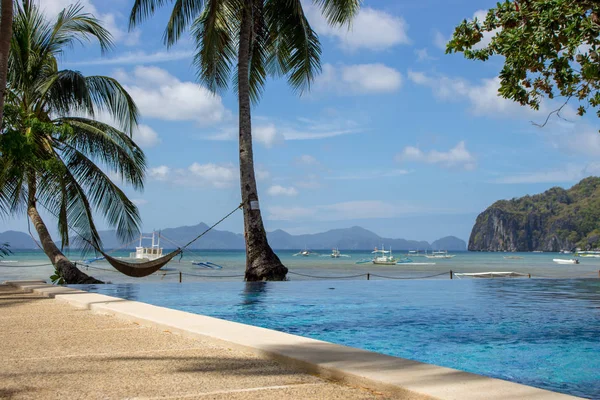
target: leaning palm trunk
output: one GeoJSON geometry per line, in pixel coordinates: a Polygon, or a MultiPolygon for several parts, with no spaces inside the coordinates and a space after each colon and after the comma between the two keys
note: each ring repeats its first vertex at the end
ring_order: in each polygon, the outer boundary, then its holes
{"type": "Polygon", "coordinates": [[[30,192],[27,213],[37,232],[43,249],[60,276],[62,277],[67,284],[86,284],[103,283],[103,282],[87,275],[79,270],[58,248],[53,241],[49,232],[36,207],[35,194],[35,187],[30,186],[30,192]]]}
{"type": "Polygon", "coordinates": [[[13,0],[1,0],[0,39],[0,127],[1,127],[3,118],[4,102],[7,79],[7,73],[9,53],[12,34],[13,10],[13,0]]]}
{"type": "Polygon", "coordinates": [[[252,0],[246,0],[241,23],[238,60],[239,136],[240,180],[243,205],[244,223],[246,247],[246,265],[245,280],[250,281],[275,280],[284,280],[288,270],[269,246],[266,235],[260,210],[258,206],[258,196],[254,170],[251,125],[249,69],[251,34],[250,7],[252,7],[252,0]]]}

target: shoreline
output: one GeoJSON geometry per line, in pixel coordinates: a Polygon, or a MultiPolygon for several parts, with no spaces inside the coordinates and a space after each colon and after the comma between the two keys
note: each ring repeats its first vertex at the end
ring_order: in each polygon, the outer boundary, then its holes
{"type": "Polygon", "coordinates": [[[125,320],[170,331],[184,336],[200,338],[210,337],[227,345],[252,352],[261,357],[276,360],[299,369],[325,378],[401,395],[421,396],[425,398],[452,399],[508,398],[533,399],[573,399],[577,397],[502,380],[386,355],[239,323],[108,296],[90,293],[71,288],[48,285],[41,281],[8,281],[10,285],[64,302],[76,307],[88,309],[96,313],[112,315],[125,320]]]}

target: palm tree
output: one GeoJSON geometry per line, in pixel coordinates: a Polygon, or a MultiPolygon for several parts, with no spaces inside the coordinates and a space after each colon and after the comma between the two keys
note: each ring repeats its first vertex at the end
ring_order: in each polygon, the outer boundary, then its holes
{"type": "Polygon", "coordinates": [[[25,211],[39,235],[42,247],[60,276],[68,283],[89,283],[100,282],[78,270],[63,254],[53,241],[38,210],[39,205],[56,217],[62,247],[70,244],[70,230],[76,233],[85,249],[102,247],[92,213],[99,213],[105,217],[109,225],[115,227],[120,240],[129,240],[139,233],[140,218],[136,207],[110,178],[109,173],[116,174],[121,180],[137,189],[142,189],[145,170],[145,155],[129,136],[137,123],[138,112],[133,100],[115,79],[103,76],[84,76],[78,71],[58,70],[57,57],[70,45],[96,39],[104,51],[112,46],[110,33],[91,15],[84,13],[80,4],[72,5],[65,9],[51,22],[46,20],[33,0],[23,0],[22,5],[16,3],[11,44],[5,113],[0,141],[0,211],[13,214],[25,211]],[[122,125],[118,128],[97,120],[98,112],[105,112],[122,125]]]}
{"type": "Polygon", "coordinates": [[[6,86],[9,51],[12,34],[13,0],[1,0],[0,9],[0,125],[3,118],[3,111],[6,86]]]}
{"type": "MultiPolygon", "coordinates": [[[[234,74],[234,86],[238,93],[239,111],[239,152],[241,195],[243,204],[246,247],[246,270],[245,277],[246,281],[267,280],[284,280],[288,271],[268,244],[259,206],[254,168],[251,127],[251,101],[255,103],[260,99],[268,74],[276,76],[286,76],[292,88],[301,93],[306,90],[320,69],[320,57],[321,49],[318,37],[308,23],[300,0],[174,0],[174,6],[164,36],[165,45],[172,46],[185,30],[190,26],[197,50],[194,60],[199,80],[215,92],[226,89],[234,66],[237,61],[237,70],[234,74]]],[[[334,25],[347,24],[359,9],[360,0],[314,0],[330,23],[334,25]]],[[[141,22],[167,1],[163,0],[135,0],[130,19],[131,28],[141,22]]]]}

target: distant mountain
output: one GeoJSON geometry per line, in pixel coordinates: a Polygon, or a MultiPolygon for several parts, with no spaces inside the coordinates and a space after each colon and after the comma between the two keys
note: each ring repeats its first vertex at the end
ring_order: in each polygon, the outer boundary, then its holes
{"type": "Polygon", "coordinates": [[[438,250],[459,251],[466,251],[466,245],[465,241],[454,236],[448,236],[443,238],[436,240],[431,245],[432,250],[438,250]]]}
{"type": "MultiPolygon", "coordinates": [[[[308,248],[314,250],[330,249],[335,247],[345,250],[366,250],[383,246],[398,250],[426,250],[431,249],[456,250],[466,250],[466,243],[460,239],[451,236],[435,241],[437,248],[425,241],[416,241],[400,239],[383,238],[372,232],[357,226],[349,228],[335,229],[315,234],[292,235],[282,230],[276,230],[267,234],[269,242],[274,249],[289,250],[308,248]]],[[[213,229],[191,245],[189,249],[245,249],[244,235],[230,232],[213,229]]],[[[161,246],[165,248],[172,248],[184,245],[208,228],[207,224],[201,223],[196,225],[165,229],[161,231],[161,246]]],[[[124,247],[117,239],[114,231],[101,231],[100,235],[105,249],[114,249],[124,247]]],[[[34,245],[29,236],[19,232],[13,232],[24,236],[31,244],[28,248],[34,245]]],[[[132,249],[138,244],[137,240],[125,247],[132,249]]],[[[20,248],[19,246],[10,244],[14,248],[20,248]]],[[[146,239],[143,244],[149,245],[146,239]]],[[[151,234],[144,234],[144,236],[151,236],[151,234]]]]}
{"type": "Polygon", "coordinates": [[[600,177],[587,177],[568,190],[558,187],[554,187],[540,194],[507,200],[501,200],[494,203],[478,216],[469,239],[469,251],[551,251],[570,250],[578,247],[587,250],[600,248],[600,177]]]}
{"type": "Polygon", "coordinates": [[[14,231],[8,231],[4,232],[0,232],[0,243],[7,243],[10,245],[10,249],[36,249],[38,248],[35,243],[29,235],[22,232],[14,231]]]}

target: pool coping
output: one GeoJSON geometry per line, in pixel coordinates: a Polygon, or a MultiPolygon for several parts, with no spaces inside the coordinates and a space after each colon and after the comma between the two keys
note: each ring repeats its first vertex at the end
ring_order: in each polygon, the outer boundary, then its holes
{"type": "Polygon", "coordinates": [[[275,360],[321,377],[415,399],[445,399],[478,400],[482,398],[491,400],[508,399],[577,399],[578,397],[452,369],[299,336],[263,328],[119,298],[66,287],[50,285],[43,281],[8,281],[4,283],[28,292],[32,292],[64,302],[76,307],[90,310],[96,313],[110,315],[146,326],[150,326],[189,337],[210,338],[227,346],[251,352],[259,356],[275,360]]]}

